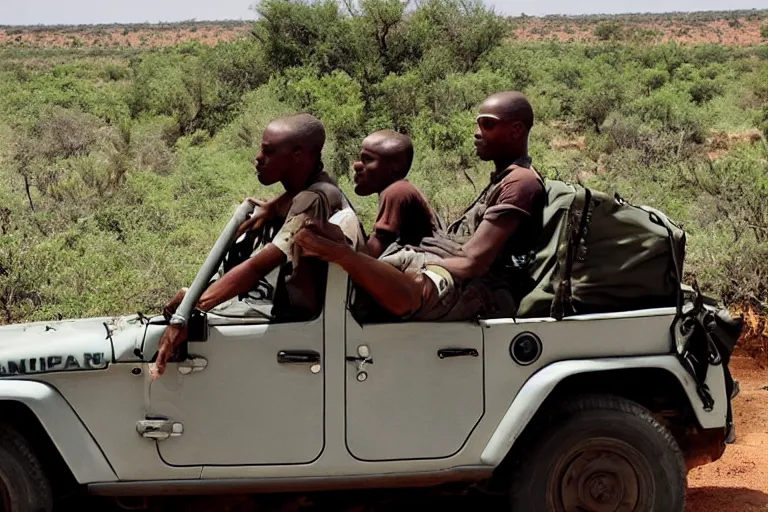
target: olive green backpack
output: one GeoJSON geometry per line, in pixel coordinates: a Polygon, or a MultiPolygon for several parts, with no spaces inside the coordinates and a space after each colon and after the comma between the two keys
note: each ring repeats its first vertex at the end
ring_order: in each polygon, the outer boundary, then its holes
{"type": "Polygon", "coordinates": [[[682,299],[681,285],[685,250],[685,232],[658,210],[645,206],[633,206],[617,194],[613,196],[578,185],[546,179],[547,201],[544,213],[543,229],[531,269],[535,288],[522,299],[517,313],[519,317],[549,316],[557,319],[576,314],[613,312],[649,308],[677,306],[682,299]]]}

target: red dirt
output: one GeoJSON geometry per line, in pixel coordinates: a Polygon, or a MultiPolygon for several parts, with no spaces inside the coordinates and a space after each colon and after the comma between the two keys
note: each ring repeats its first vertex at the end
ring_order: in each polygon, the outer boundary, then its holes
{"type": "MultiPolygon", "coordinates": [[[[603,19],[598,17],[535,17],[525,16],[510,18],[513,38],[519,41],[547,41],[591,43],[597,41],[594,32],[598,25],[606,20],[621,25],[622,40],[652,43],[675,41],[682,44],[715,43],[738,46],[760,44],[760,28],[768,18],[765,10],[750,14],[712,15],[705,13],[646,15],[627,15],[603,19]]],[[[0,46],[45,47],[118,47],[147,48],[173,45],[188,41],[196,41],[210,45],[244,36],[252,27],[252,22],[210,22],[151,24],[65,27],[0,27],[0,46]]]]}
{"type": "Polygon", "coordinates": [[[673,41],[684,44],[714,43],[739,46],[759,44],[761,42],[760,27],[766,20],[762,16],[718,18],[697,17],[695,13],[687,15],[674,15],[625,16],[602,20],[598,18],[537,18],[529,17],[516,19],[515,37],[521,41],[539,41],[580,42],[585,43],[598,41],[594,31],[600,23],[607,21],[619,24],[622,32],[621,39],[650,43],[659,43],[673,41]]]}
{"type": "Polygon", "coordinates": [[[188,24],[172,24],[155,27],[148,25],[132,25],[101,27],[91,26],[59,28],[39,28],[25,27],[0,29],[0,46],[14,46],[40,48],[60,47],[143,48],[161,47],[174,45],[189,41],[197,41],[204,44],[210,45],[239,38],[253,28],[249,23],[234,24],[219,24],[212,22],[200,25],[188,24]]]}
{"type": "Polygon", "coordinates": [[[743,356],[735,356],[730,363],[734,377],[740,383],[740,394],[735,398],[733,403],[736,432],[736,443],[728,446],[722,458],[717,462],[692,470],[689,475],[688,512],[752,512],[768,510],[768,390],[764,389],[768,384],[768,371],[753,359],[743,356]]]}

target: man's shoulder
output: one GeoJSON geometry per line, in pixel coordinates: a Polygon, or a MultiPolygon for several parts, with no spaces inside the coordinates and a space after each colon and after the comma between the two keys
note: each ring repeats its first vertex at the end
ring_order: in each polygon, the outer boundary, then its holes
{"type": "Polygon", "coordinates": [[[304,213],[314,216],[319,216],[324,212],[329,216],[343,207],[343,195],[340,188],[334,183],[330,182],[316,182],[306,189],[298,193],[293,198],[289,210],[289,216],[304,213]]]}
{"type": "Polygon", "coordinates": [[[412,183],[406,179],[402,179],[394,182],[384,189],[381,194],[382,200],[383,198],[404,197],[423,197],[422,192],[412,183]]]}
{"type": "Polygon", "coordinates": [[[507,173],[501,181],[501,183],[506,184],[513,183],[523,185],[533,185],[540,186],[543,182],[540,175],[533,166],[528,167],[522,166],[514,166],[511,172],[507,173]]]}
{"type": "Polygon", "coordinates": [[[502,192],[506,190],[509,191],[515,190],[519,193],[525,193],[534,197],[545,194],[545,186],[542,176],[536,171],[534,167],[530,167],[516,166],[513,170],[506,175],[499,183],[498,187],[502,192]]]}

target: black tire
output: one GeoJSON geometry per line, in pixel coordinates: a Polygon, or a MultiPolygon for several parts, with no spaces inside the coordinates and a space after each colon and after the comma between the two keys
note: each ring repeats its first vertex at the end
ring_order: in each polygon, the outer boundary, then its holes
{"type": "Polygon", "coordinates": [[[52,490],[39,461],[30,449],[26,441],[16,430],[0,424],[0,512],[51,512],[53,507],[52,490]]]}
{"type": "Polygon", "coordinates": [[[682,512],[685,508],[687,473],[683,455],[675,439],[666,428],[659,423],[647,409],[632,401],[617,397],[599,395],[575,398],[559,405],[556,411],[538,425],[529,446],[515,460],[509,504],[514,512],[589,512],[605,510],[620,512],[682,512]]]}

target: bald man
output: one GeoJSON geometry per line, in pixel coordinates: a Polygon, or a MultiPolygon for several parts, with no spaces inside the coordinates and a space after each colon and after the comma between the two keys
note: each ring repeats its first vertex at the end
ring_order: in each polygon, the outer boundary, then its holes
{"type": "Polygon", "coordinates": [[[366,244],[366,253],[377,259],[387,247],[394,242],[406,245],[419,245],[422,239],[432,235],[438,226],[435,214],[419,189],[406,179],[412,164],[414,152],[410,137],[390,130],[381,130],[371,134],[362,141],[359,161],[353,163],[355,188],[355,193],[360,196],[378,194],[379,200],[377,217],[370,236],[366,244]]]}
{"type": "MultiPolygon", "coordinates": [[[[369,135],[362,141],[359,159],[353,164],[355,188],[355,193],[360,196],[378,195],[378,211],[374,226],[365,246],[365,252],[376,259],[391,244],[395,242],[405,245],[418,245],[424,237],[431,236],[439,226],[437,216],[420,190],[407,179],[414,156],[412,140],[406,135],[389,130],[380,130],[369,135]]],[[[260,224],[286,207],[290,199],[290,191],[273,200],[265,202],[254,199],[264,210],[262,217],[250,220],[241,227],[242,232],[260,224]]]]}
{"type": "MultiPolygon", "coordinates": [[[[278,289],[274,300],[273,315],[280,320],[290,319],[294,321],[311,319],[321,311],[327,262],[311,258],[300,258],[301,252],[294,244],[295,233],[309,220],[325,221],[335,214],[348,208],[348,203],[335,182],[322,168],[321,153],[325,140],[325,131],[321,121],[308,114],[298,114],[273,120],[264,130],[260,151],[256,159],[256,170],[259,181],[267,186],[280,182],[291,199],[281,227],[271,242],[260,248],[256,248],[249,258],[233,267],[210,284],[194,307],[206,312],[225,302],[248,293],[262,278],[279,267],[284,284],[278,289]]],[[[155,377],[162,375],[169,357],[186,336],[186,326],[172,325],[168,326],[160,342],[160,348],[153,373],[155,377]]],[[[359,250],[362,238],[355,230],[356,226],[342,221],[340,231],[353,250],[359,250]]],[[[170,316],[181,302],[187,290],[182,289],[165,307],[164,314],[170,316]]]]}
{"type": "Polygon", "coordinates": [[[475,137],[476,154],[482,161],[492,161],[495,167],[487,187],[462,217],[450,225],[445,236],[425,238],[418,247],[405,246],[386,251],[378,260],[351,250],[341,242],[338,230],[324,223],[311,221],[296,235],[296,242],[305,252],[338,264],[348,272],[352,280],[389,313],[400,319],[453,321],[514,315],[520,300],[532,287],[527,266],[530,262],[542,225],[542,217],[546,194],[543,180],[531,165],[528,149],[528,137],[534,121],[533,108],[520,92],[506,91],[489,96],[480,106],[475,137]]]}

